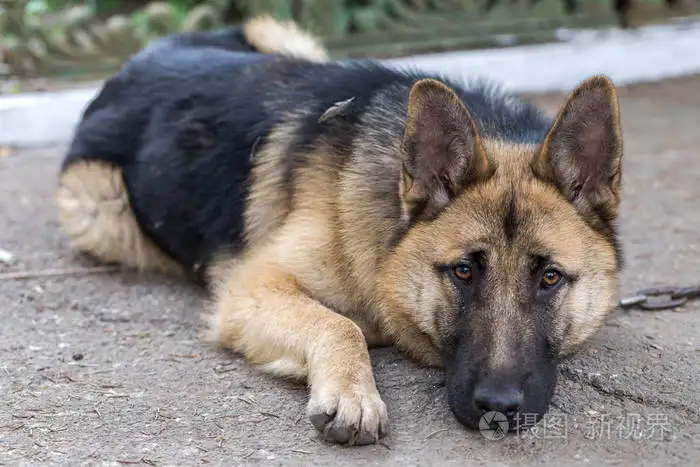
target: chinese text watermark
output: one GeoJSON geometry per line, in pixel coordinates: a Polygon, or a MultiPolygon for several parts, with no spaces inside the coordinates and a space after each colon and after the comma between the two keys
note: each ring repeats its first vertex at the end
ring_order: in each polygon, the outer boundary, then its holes
{"type": "Polygon", "coordinates": [[[551,412],[537,423],[538,416],[534,414],[522,414],[515,421],[509,421],[505,415],[498,412],[490,412],[483,415],[480,421],[479,428],[482,435],[487,439],[496,441],[504,438],[508,432],[522,438],[531,439],[567,439],[572,428],[583,432],[583,437],[588,440],[621,440],[644,441],[667,441],[671,432],[670,423],[667,414],[653,413],[643,415],[638,413],[610,414],[589,412],[582,422],[569,414],[551,412]]]}

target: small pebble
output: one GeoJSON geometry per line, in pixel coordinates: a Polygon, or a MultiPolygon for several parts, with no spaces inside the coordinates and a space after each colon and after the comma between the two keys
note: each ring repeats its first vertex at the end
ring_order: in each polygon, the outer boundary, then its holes
{"type": "Polygon", "coordinates": [[[5,265],[10,265],[14,263],[15,257],[12,253],[8,251],[1,248],[0,249],[0,263],[7,264],[5,265]]]}

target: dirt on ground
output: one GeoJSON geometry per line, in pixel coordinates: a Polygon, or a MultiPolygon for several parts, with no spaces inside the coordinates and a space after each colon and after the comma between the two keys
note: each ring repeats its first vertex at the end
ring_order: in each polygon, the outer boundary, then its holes
{"type": "MultiPolygon", "coordinates": [[[[0,248],[12,254],[0,256],[0,327],[0,464],[15,465],[365,465],[513,465],[700,465],[700,300],[673,311],[618,311],[586,350],[562,367],[552,410],[536,430],[502,438],[468,430],[459,425],[447,407],[441,372],[421,369],[391,348],[372,351],[378,386],[388,406],[392,430],[382,444],[349,448],[322,443],[304,415],[307,394],[305,388],[262,375],[237,356],[209,347],[199,340],[199,312],[209,305],[207,296],[193,285],[161,276],[113,273],[47,275],[53,270],[94,267],[90,260],[75,254],[59,230],[51,198],[64,147],[0,152],[0,248]]],[[[627,264],[621,278],[622,296],[652,285],[700,285],[700,133],[697,129],[700,105],[700,76],[620,89],[626,147],[621,232],[627,264]]],[[[551,94],[534,99],[553,112],[565,97],[551,94]]]]}

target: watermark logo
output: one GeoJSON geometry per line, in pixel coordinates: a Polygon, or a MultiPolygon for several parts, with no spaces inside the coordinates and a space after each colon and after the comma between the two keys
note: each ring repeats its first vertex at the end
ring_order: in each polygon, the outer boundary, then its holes
{"type": "Polygon", "coordinates": [[[581,424],[581,420],[569,421],[569,414],[549,412],[543,419],[539,420],[538,414],[522,414],[511,422],[503,413],[493,411],[484,414],[479,421],[479,431],[485,439],[493,441],[502,440],[511,430],[515,432],[515,436],[525,439],[554,439],[567,440],[572,427],[577,432],[582,433],[584,439],[594,440],[666,441],[672,436],[668,417],[664,414],[649,414],[645,416],[636,413],[614,414],[603,414],[593,411],[588,412],[588,416],[581,424]]]}
{"type": "Polygon", "coordinates": [[[489,440],[496,441],[504,438],[510,429],[510,425],[506,416],[502,413],[495,411],[491,411],[482,415],[479,421],[479,430],[482,435],[485,438],[489,440]]]}

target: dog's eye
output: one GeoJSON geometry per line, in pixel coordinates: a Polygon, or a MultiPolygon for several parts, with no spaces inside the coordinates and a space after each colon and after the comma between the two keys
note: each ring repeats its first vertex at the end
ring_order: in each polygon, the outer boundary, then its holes
{"type": "Polygon", "coordinates": [[[454,269],[454,273],[457,278],[463,281],[470,282],[473,276],[472,268],[467,265],[461,264],[463,265],[457,265],[454,269]]]}
{"type": "Polygon", "coordinates": [[[550,268],[545,271],[542,276],[541,283],[541,287],[547,289],[554,287],[560,283],[563,277],[562,273],[555,269],[550,268]]]}

